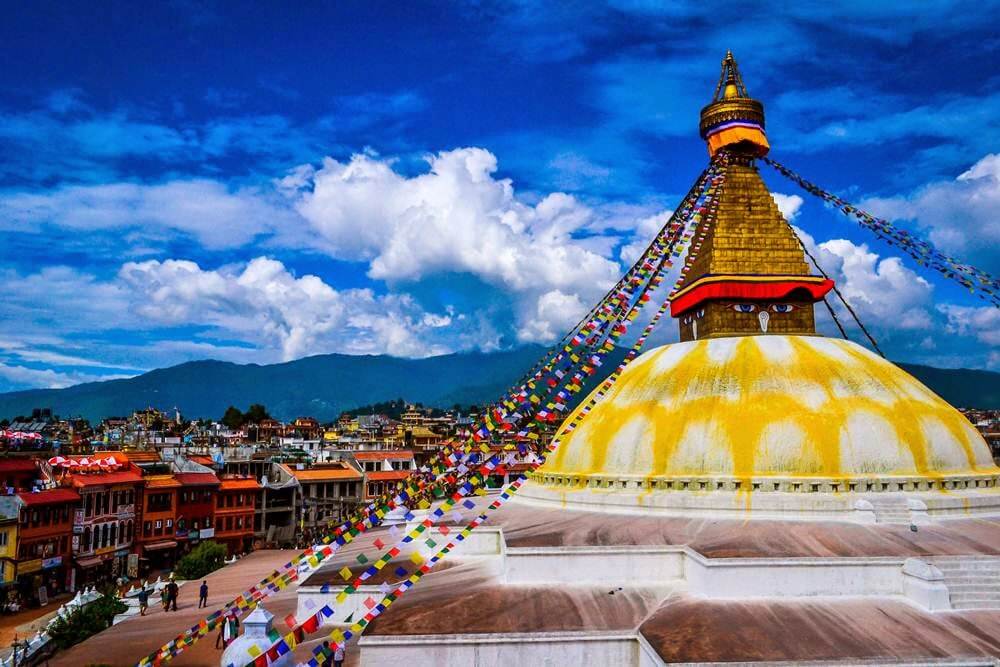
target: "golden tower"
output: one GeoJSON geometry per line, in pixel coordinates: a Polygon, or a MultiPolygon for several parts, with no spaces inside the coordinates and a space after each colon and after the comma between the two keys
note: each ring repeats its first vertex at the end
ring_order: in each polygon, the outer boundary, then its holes
{"type": "Polygon", "coordinates": [[[708,144],[710,155],[726,149],[730,161],[719,197],[715,219],[696,231],[696,236],[704,236],[700,250],[686,261],[687,272],[671,299],[671,313],[679,322],[681,340],[769,334],[816,334],[813,307],[833,286],[833,282],[820,276],[811,275],[802,248],[759,175],[753,159],[766,154],[770,148],[764,130],[764,111],[762,103],[749,97],[731,52],[727,52],[713,100],[701,112],[700,133],[708,144]]]}

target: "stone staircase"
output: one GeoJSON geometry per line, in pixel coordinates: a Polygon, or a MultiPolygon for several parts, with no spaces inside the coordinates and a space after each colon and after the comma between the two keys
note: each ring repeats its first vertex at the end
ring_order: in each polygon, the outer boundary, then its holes
{"type": "Polygon", "coordinates": [[[911,514],[906,497],[901,495],[885,494],[878,494],[867,497],[874,509],[876,523],[883,524],[892,524],[909,525],[911,521],[911,514]]]}
{"type": "Polygon", "coordinates": [[[945,584],[949,591],[953,609],[1000,609],[1000,556],[956,556],[954,557],[937,557],[927,560],[943,572],[945,584]]]}

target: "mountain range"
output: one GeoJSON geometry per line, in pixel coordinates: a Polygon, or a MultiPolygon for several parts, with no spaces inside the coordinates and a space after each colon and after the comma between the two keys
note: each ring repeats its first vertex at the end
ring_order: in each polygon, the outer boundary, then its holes
{"type": "MultiPolygon", "coordinates": [[[[459,353],[420,359],[405,359],[382,355],[355,356],[336,354],[319,355],[271,365],[241,364],[211,360],[195,361],[151,371],[132,378],[87,383],[60,389],[38,389],[0,394],[0,419],[30,414],[33,408],[51,408],[55,415],[84,417],[93,421],[151,406],[170,411],[177,407],[187,418],[219,418],[230,404],[244,409],[251,403],[263,403],[274,417],[286,420],[310,414],[322,421],[332,421],[344,410],[400,397],[429,406],[444,407],[486,403],[497,397],[528,370],[546,350],[542,346],[527,346],[508,351],[459,353]]],[[[908,364],[899,365],[955,406],[1000,409],[1000,373],[978,370],[944,369],[908,364]]],[[[625,353],[619,349],[602,367],[609,373],[625,353]]]]}

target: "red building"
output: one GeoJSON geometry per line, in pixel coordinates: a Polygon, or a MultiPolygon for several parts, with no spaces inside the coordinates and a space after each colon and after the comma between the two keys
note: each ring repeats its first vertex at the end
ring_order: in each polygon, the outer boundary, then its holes
{"type": "Polygon", "coordinates": [[[143,494],[139,507],[138,531],[135,538],[136,544],[136,552],[139,556],[141,570],[172,568],[176,560],[178,543],[175,538],[175,526],[177,518],[178,491],[183,485],[171,474],[154,474],[144,476],[143,494]]]}
{"type": "Polygon", "coordinates": [[[253,477],[223,477],[216,499],[215,518],[215,540],[226,545],[229,554],[244,553],[253,550],[254,530],[254,514],[261,486],[253,477]]]}
{"type": "Polygon", "coordinates": [[[33,484],[39,477],[39,470],[35,459],[27,458],[6,458],[0,460],[0,493],[10,493],[20,490],[30,490],[33,484]]]}
{"type": "Polygon", "coordinates": [[[181,487],[177,491],[176,521],[174,534],[179,546],[179,553],[186,553],[201,540],[213,538],[215,528],[214,517],[216,504],[215,498],[220,486],[220,479],[213,472],[178,472],[173,475],[181,487]]]}
{"type": "Polygon", "coordinates": [[[139,470],[120,452],[102,452],[90,457],[73,457],[78,463],[77,468],[70,468],[65,481],[80,494],[80,504],[75,513],[73,529],[73,555],[76,572],[76,586],[107,581],[127,572],[128,555],[132,550],[135,531],[136,509],[143,483],[139,470]]]}
{"type": "Polygon", "coordinates": [[[15,576],[17,589],[22,600],[33,602],[38,600],[40,587],[44,586],[48,597],[63,592],[71,585],[71,579],[66,575],[70,570],[74,515],[82,497],[73,489],[59,488],[34,492],[22,492],[17,494],[17,501],[19,505],[15,576]]]}

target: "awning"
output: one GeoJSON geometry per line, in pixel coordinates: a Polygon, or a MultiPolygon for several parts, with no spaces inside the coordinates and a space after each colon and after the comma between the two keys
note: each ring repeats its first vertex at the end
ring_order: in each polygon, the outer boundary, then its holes
{"type": "Polygon", "coordinates": [[[75,559],[77,566],[84,569],[90,568],[98,565],[102,563],[103,561],[102,557],[98,556],[93,556],[89,557],[75,559]]]}
{"type": "Polygon", "coordinates": [[[164,541],[156,542],[144,545],[143,546],[144,551],[154,551],[172,548],[176,547],[178,543],[173,540],[168,540],[164,541]]]}

